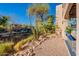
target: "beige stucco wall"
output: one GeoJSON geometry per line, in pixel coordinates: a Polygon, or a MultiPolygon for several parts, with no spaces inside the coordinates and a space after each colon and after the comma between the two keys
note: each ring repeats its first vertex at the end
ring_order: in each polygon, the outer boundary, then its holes
{"type": "Polygon", "coordinates": [[[76,38],[77,36],[76,45],[76,55],[78,55],[79,57],[79,4],[77,4],[77,6],[75,7],[77,7],[76,11],[77,15],[76,13],[77,17],[77,33],[76,38]]]}
{"type": "Polygon", "coordinates": [[[67,20],[65,19],[64,18],[63,12],[64,13],[67,11],[64,11],[62,7],[64,5],[62,4],[59,5],[57,5],[56,8],[56,18],[57,16],[56,21],[56,25],[58,25],[62,34],[60,35],[62,35],[62,39],[68,40],[66,39],[68,39],[65,34],[65,31],[66,27],[68,24],[67,25],[67,20]]]}
{"type": "Polygon", "coordinates": [[[62,33],[62,4],[58,5],[56,7],[56,25],[59,27],[55,30],[60,33],[61,31],[62,33]]]}
{"type": "Polygon", "coordinates": [[[60,30],[61,30],[62,24],[62,4],[57,6],[56,7],[56,25],[58,25],[60,30]]]}

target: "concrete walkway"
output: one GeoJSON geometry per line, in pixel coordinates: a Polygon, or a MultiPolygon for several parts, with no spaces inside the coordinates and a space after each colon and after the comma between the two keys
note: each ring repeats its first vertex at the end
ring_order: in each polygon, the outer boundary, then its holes
{"type": "Polygon", "coordinates": [[[54,35],[52,35],[49,37],[51,38],[45,41],[40,45],[34,49],[34,52],[36,56],[68,56],[69,54],[63,39],[62,39],[60,35],[58,36],[55,35],[55,37],[51,37],[54,35]]]}

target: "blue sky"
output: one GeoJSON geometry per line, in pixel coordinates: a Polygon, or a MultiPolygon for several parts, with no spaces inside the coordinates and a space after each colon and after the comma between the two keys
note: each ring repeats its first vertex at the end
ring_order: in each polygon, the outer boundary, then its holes
{"type": "MultiPolygon", "coordinates": [[[[12,23],[19,24],[29,24],[28,12],[27,11],[28,7],[32,4],[30,3],[0,3],[0,15],[3,15],[10,16],[10,19],[12,23]]],[[[55,15],[55,10],[56,12],[55,8],[56,10],[56,5],[59,5],[55,3],[52,3],[48,5],[50,6],[49,13],[51,15],[55,15]]],[[[34,22],[36,21],[32,20],[32,24],[34,24],[34,22]]]]}

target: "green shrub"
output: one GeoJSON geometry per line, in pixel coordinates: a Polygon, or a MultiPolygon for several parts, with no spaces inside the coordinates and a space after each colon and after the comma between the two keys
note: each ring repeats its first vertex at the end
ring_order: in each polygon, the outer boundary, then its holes
{"type": "Polygon", "coordinates": [[[12,53],[10,52],[14,49],[13,48],[14,43],[12,42],[4,42],[6,43],[1,43],[0,46],[0,55],[5,55],[9,53],[12,53]]]}
{"type": "Polygon", "coordinates": [[[68,28],[67,26],[65,31],[69,33],[70,35],[73,29],[71,28],[73,27],[68,26],[68,28]]]}
{"type": "Polygon", "coordinates": [[[18,42],[14,47],[15,51],[20,51],[22,46],[28,42],[32,41],[33,40],[33,36],[34,35],[30,36],[29,37],[18,42]]]}
{"type": "Polygon", "coordinates": [[[55,33],[56,26],[54,24],[52,27],[52,32],[55,33]]]}
{"type": "Polygon", "coordinates": [[[47,27],[47,32],[50,33],[54,33],[55,31],[55,26],[54,21],[54,17],[50,15],[49,17],[48,15],[47,27]]]}

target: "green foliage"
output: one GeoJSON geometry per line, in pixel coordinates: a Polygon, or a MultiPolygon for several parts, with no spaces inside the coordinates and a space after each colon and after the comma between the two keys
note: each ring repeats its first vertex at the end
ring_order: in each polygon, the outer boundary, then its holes
{"type": "Polygon", "coordinates": [[[40,19],[37,23],[38,30],[39,34],[45,34],[46,32],[45,25],[40,19]]]}
{"type": "Polygon", "coordinates": [[[32,34],[30,37],[29,35],[29,37],[18,42],[14,47],[15,51],[20,51],[22,46],[28,42],[32,41],[34,37],[33,36],[32,34]]]}
{"type": "Polygon", "coordinates": [[[53,33],[51,32],[55,32],[55,26],[53,20],[54,17],[53,16],[49,16],[48,19],[48,20],[47,26],[48,32],[53,33]]]}
{"type": "Polygon", "coordinates": [[[33,26],[32,31],[34,39],[38,39],[39,37],[38,33],[34,27],[33,26]]]}
{"type": "Polygon", "coordinates": [[[0,46],[0,55],[5,55],[11,53],[12,53],[13,49],[13,47],[14,43],[12,42],[4,42],[6,43],[1,43],[0,46]]]}
{"type": "Polygon", "coordinates": [[[49,5],[47,4],[43,4],[37,3],[39,4],[33,4],[29,7],[28,12],[29,10],[29,14],[33,15],[37,15],[37,14],[41,15],[46,14],[48,13],[49,5]]]}
{"type": "Polygon", "coordinates": [[[38,19],[36,23],[36,26],[39,34],[42,34],[53,33],[55,32],[55,26],[53,20],[53,16],[49,16],[48,19],[47,24],[45,24],[42,20],[38,19]]]}
{"type": "Polygon", "coordinates": [[[54,24],[52,27],[52,32],[55,33],[56,27],[54,24]]]}
{"type": "Polygon", "coordinates": [[[68,28],[67,26],[65,31],[69,33],[70,35],[73,29],[71,28],[73,27],[68,26],[68,28]]]}
{"type": "Polygon", "coordinates": [[[4,25],[3,26],[7,24],[7,22],[9,19],[9,17],[7,16],[1,16],[0,19],[0,25],[4,25]]]}
{"type": "Polygon", "coordinates": [[[53,16],[48,16],[48,26],[50,26],[51,27],[53,23],[53,16]]]}

